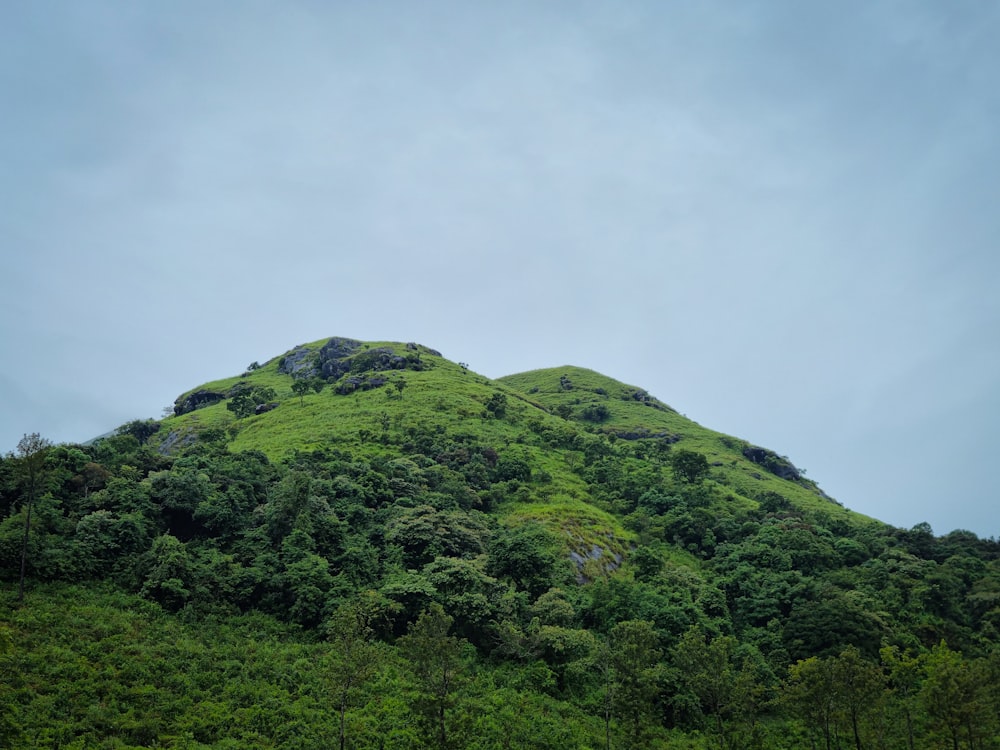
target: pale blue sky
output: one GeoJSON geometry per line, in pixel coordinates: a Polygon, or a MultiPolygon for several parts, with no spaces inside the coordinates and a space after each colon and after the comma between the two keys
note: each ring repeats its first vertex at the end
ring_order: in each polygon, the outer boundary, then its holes
{"type": "Polygon", "coordinates": [[[927,520],[939,534],[958,527],[1000,536],[993,435],[1000,413],[1000,48],[1000,7],[982,2],[586,2],[582,3],[58,2],[0,4],[0,240],[0,450],[10,450],[24,432],[39,431],[56,441],[84,440],[133,418],[155,416],[182,391],[325,335],[419,341],[492,377],[539,367],[576,363],[642,387],[702,424],[785,453],[846,506],[903,527],[927,520]]]}

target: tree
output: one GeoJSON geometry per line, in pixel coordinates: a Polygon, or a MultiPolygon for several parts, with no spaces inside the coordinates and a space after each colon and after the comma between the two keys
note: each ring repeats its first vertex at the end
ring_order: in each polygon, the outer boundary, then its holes
{"type": "Polygon", "coordinates": [[[627,720],[629,741],[626,746],[641,747],[643,721],[649,713],[656,693],[655,668],[661,655],[658,645],[658,639],[652,622],[643,620],[632,620],[617,623],[610,633],[608,643],[613,688],[610,692],[611,700],[606,702],[605,722],[606,734],[606,746],[609,746],[610,709],[627,720]]]}
{"type": "Polygon", "coordinates": [[[978,682],[976,674],[959,652],[953,651],[943,642],[933,648],[926,658],[926,676],[921,685],[920,694],[921,702],[934,727],[947,733],[950,738],[953,750],[958,750],[961,730],[966,729],[970,749],[975,746],[975,736],[976,726],[982,723],[982,685],[978,682]]]}
{"type": "Polygon", "coordinates": [[[277,395],[274,389],[266,386],[249,386],[242,384],[234,388],[230,401],[226,404],[226,408],[234,413],[240,419],[254,414],[258,406],[273,401],[277,395]]]}
{"type": "Polygon", "coordinates": [[[25,505],[25,519],[21,555],[18,597],[18,603],[23,602],[24,596],[24,584],[26,571],[27,555],[32,510],[36,499],[37,490],[40,483],[46,454],[52,443],[41,437],[39,433],[24,434],[17,446],[15,456],[18,462],[27,487],[27,493],[25,505]]]}
{"type": "Polygon", "coordinates": [[[720,748],[732,748],[740,746],[740,733],[746,728],[752,729],[756,718],[755,711],[759,691],[748,663],[738,664],[734,654],[738,642],[731,636],[721,636],[709,641],[703,631],[695,626],[691,626],[673,650],[672,660],[689,699],[694,697],[698,711],[712,722],[709,726],[720,748]]]}
{"type": "Polygon", "coordinates": [[[705,456],[697,452],[684,449],[678,449],[670,452],[669,463],[675,477],[684,482],[691,484],[697,484],[707,478],[709,471],[709,465],[705,456]]]}
{"type": "Polygon", "coordinates": [[[894,710],[901,713],[905,730],[908,750],[914,750],[915,744],[914,718],[918,711],[916,700],[922,676],[922,662],[920,658],[907,652],[901,652],[897,646],[885,646],[880,651],[883,665],[887,669],[894,710]]]}
{"type": "Polygon", "coordinates": [[[328,633],[332,646],[328,653],[325,665],[329,682],[333,689],[335,701],[339,711],[339,748],[344,750],[346,741],[346,712],[356,693],[371,679],[378,667],[378,651],[372,626],[373,608],[368,601],[357,599],[338,608],[328,624],[328,633]]]}
{"type": "Polygon", "coordinates": [[[300,406],[304,401],[304,395],[310,390],[311,386],[309,381],[304,379],[298,379],[293,382],[292,386],[292,390],[294,394],[299,396],[300,400],[300,406]]]}
{"type": "Polygon", "coordinates": [[[837,693],[839,711],[850,726],[856,750],[863,750],[862,735],[862,726],[870,716],[881,708],[885,695],[885,677],[878,666],[862,658],[860,651],[852,645],[843,650],[833,661],[833,678],[838,688],[837,693]]]}
{"type": "Polygon", "coordinates": [[[582,408],[580,412],[580,418],[586,421],[598,423],[603,422],[611,417],[611,411],[606,405],[598,403],[599,404],[591,404],[582,408]]]}
{"type": "Polygon", "coordinates": [[[782,702],[795,717],[803,721],[810,733],[812,748],[816,749],[815,732],[823,737],[825,750],[831,750],[835,720],[835,699],[836,687],[831,660],[811,657],[789,666],[789,675],[782,692],[782,702]]]}
{"type": "Polygon", "coordinates": [[[129,422],[118,428],[116,432],[117,435],[131,435],[136,438],[140,445],[144,445],[152,435],[154,435],[160,428],[160,424],[152,419],[143,420],[137,419],[129,422]]]}
{"type": "Polygon", "coordinates": [[[147,571],[140,591],[141,595],[156,601],[168,609],[176,611],[186,604],[191,595],[192,569],[192,562],[186,546],[175,537],[168,535],[161,535],[154,540],[151,548],[145,557],[147,571]]]}
{"type": "Polygon", "coordinates": [[[417,681],[417,698],[415,706],[423,721],[426,738],[440,750],[446,750],[455,744],[448,713],[455,706],[456,694],[464,667],[464,641],[448,634],[454,619],[446,614],[440,604],[432,603],[410,628],[408,634],[398,641],[417,681]]]}
{"type": "Polygon", "coordinates": [[[496,390],[486,404],[483,416],[489,418],[501,419],[505,416],[508,403],[506,395],[496,390]]]}
{"type": "Polygon", "coordinates": [[[511,529],[499,528],[489,546],[486,573],[497,578],[507,580],[534,598],[543,594],[551,588],[571,580],[570,569],[559,550],[557,539],[541,525],[536,523],[528,523],[511,529]]]}

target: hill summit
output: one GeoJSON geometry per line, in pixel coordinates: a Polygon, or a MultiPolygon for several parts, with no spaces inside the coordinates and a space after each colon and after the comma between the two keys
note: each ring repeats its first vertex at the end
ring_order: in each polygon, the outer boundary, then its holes
{"type": "Polygon", "coordinates": [[[480,445],[524,463],[524,478],[534,477],[519,487],[519,505],[504,504],[502,517],[514,523],[530,518],[559,529],[577,563],[599,561],[602,568],[617,566],[634,538],[614,516],[622,510],[602,499],[613,485],[608,476],[597,494],[582,479],[580,469],[589,453],[628,453],[636,464],[626,497],[636,503],[644,490],[642,472],[655,472],[672,452],[687,451],[704,459],[704,479],[725,497],[731,508],[755,508],[763,501],[783,507],[821,511],[850,525],[869,521],[842,508],[784,457],[769,449],[704,428],[639,387],[628,385],[593,371],[572,366],[541,369],[491,380],[443,357],[437,350],[414,343],[364,342],[350,338],[334,337],[298,346],[234,376],[199,386],[177,397],[173,417],[164,420],[150,443],[165,454],[178,455],[197,445],[222,440],[230,451],[260,451],[276,462],[313,451],[344,449],[367,456],[411,456],[416,453],[438,460],[443,452],[433,452],[449,441],[480,445]],[[599,536],[578,530],[582,527],[601,528],[599,536]]]}

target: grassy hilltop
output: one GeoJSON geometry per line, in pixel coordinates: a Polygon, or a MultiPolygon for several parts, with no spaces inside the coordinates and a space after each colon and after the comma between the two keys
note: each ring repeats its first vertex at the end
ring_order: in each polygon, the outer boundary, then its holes
{"type": "Polygon", "coordinates": [[[505,446],[530,466],[535,479],[524,484],[517,502],[501,502],[497,514],[509,523],[535,519],[562,531],[567,542],[582,551],[608,547],[621,557],[635,536],[623,528],[608,503],[596,500],[579,474],[580,446],[606,440],[660,451],[660,459],[671,446],[697,452],[710,462],[709,482],[723,492],[727,506],[746,510],[760,506],[756,498],[776,492],[793,507],[818,511],[851,525],[870,523],[870,519],[836,505],[786,459],[763,449],[755,449],[763,456],[756,463],[743,453],[751,454],[751,444],[701,427],[642,390],[589,370],[568,366],[511,375],[492,381],[426,347],[394,342],[353,342],[340,360],[335,381],[295,394],[294,383],[321,378],[320,351],[329,338],[302,345],[241,374],[199,386],[177,397],[180,405],[193,393],[229,394],[241,389],[271,389],[271,410],[238,419],[225,400],[164,420],[152,446],[183,445],[203,437],[217,440],[221,431],[230,451],[259,450],[276,462],[298,453],[333,447],[372,457],[402,456],[411,451],[413,440],[426,435],[458,436],[482,445],[505,446]],[[502,412],[490,403],[502,397],[502,412]]]}

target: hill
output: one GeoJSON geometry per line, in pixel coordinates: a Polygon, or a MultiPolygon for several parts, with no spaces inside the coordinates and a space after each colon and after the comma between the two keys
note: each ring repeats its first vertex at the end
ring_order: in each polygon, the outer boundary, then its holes
{"type": "MultiPolygon", "coordinates": [[[[235,375],[182,392],[168,419],[132,421],[94,444],[54,446],[0,461],[0,570],[7,581],[18,581],[23,550],[28,584],[24,606],[8,592],[0,602],[7,622],[0,635],[9,712],[0,730],[32,747],[79,742],[87,746],[300,746],[330,743],[344,731],[358,747],[393,730],[397,747],[499,747],[517,733],[531,747],[658,746],[682,742],[795,744],[796,732],[814,731],[806,689],[819,687],[823,669],[862,670],[880,696],[851,727],[860,744],[891,723],[901,744],[910,730],[931,744],[955,728],[936,716],[941,696],[912,703],[951,667],[982,679],[999,661],[1000,553],[997,543],[960,532],[936,539],[927,528],[896,529],[842,507],[782,454],[703,427],[640,388],[570,365],[490,380],[422,345],[334,338],[304,344],[235,375]],[[190,681],[176,676],[183,668],[149,640],[135,654],[147,667],[127,678],[124,694],[100,682],[77,686],[81,695],[106,707],[104,718],[78,703],[59,720],[53,712],[54,666],[120,664],[102,680],[119,680],[129,632],[172,633],[191,654],[222,653],[235,670],[253,669],[248,691],[284,691],[253,739],[241,728],[197,721],[197,715],[244,711],[243,697],[212,692],[226,680],[206,655],[190,681]],[[169,717],[123,708],[132,689],[182,700],[169,717]],[[109,624],[85,637],[105,645],[97,651],[44,613],[59,610],[109,624]],[[471,716],[512,702],[537,712],[473,729],[471,716]],[[260,644],[282,664],[272,673],[232,649],[237,638],[260,644]],[[906,731],[899,694],[902,664],[909,665],[911,706],[923,723],[906,731]],[[301,737],[279,737],[287,703],[303,707],[301,737]],[[62,736],[46,735],[45,722],[63,722],[62,736]],[[427,681],[452,669],[457,684],[427,681]],[[285,689],[293,671],[303,690],[285,689]]],[[[997,695],[984,692],[976,698],[983,733],[995,731],[997,695]]],[[[845,731],[847,713],[827,720],[845,731]]]]}

